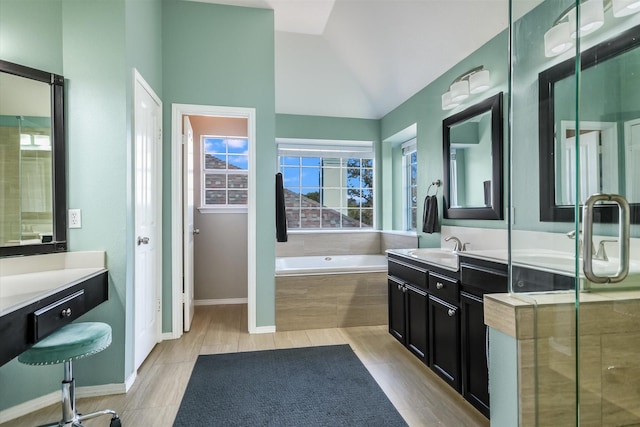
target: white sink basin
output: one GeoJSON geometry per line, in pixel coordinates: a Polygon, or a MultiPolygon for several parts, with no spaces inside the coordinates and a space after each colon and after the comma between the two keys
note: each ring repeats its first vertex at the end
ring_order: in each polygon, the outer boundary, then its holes
{"type": "Polygon", "coordinates": [[[420,259],[435,265],[440,265],[450,269],[457,271],[459,267],[458,260],[458,255],[457,253],[445,248],[420,248],[408,252],[410,256],[420,259]]]}
{"type": "MultiPolygon", "coordinates": [[[[514,264],[566,272],[570,273],[575,271],[575,256],[566,252],[556,251],[542,251],[538,250],[530,252],[526,250],[514,250],[512,254],[512,260],[514,264]]],[[[592,259],[592,266],[594,273],[601,276],[614,274],[618,271],[619,263],[619,259],[611,257],[608,261],[592,259]]],[[[633,274],[640,273],[640,262],[631,259],[628,273],[633,274]]],[[[578,269],[583,275],[583,261],[581,257],[578,260],[578,269]]]]}

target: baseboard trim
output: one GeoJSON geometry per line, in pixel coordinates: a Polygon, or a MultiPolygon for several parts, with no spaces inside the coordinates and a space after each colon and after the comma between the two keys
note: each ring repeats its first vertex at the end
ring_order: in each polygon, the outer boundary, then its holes
{"type": "Polygon", "coordinates": [[[137,372],[134,371],[125,382],[125,393],[129,391],[137,378],[137,372]]]}
{"type": "Polygon", "coordinates": [[[248,304],[248,298],[229,298],[227,299],[214,299],[194,300],[194,305],[199,306],[221,305],[234,304],[248,304]]]}
{"type": "MultiPolygon", "coordinates": [[[[54,404],[59,404],[61,400],[61,393],[59,390],[49,393],[45,395],[17,405],[4,410],[0,411],[0,424],[7,422],[54,404]]],[[[92,397],[126,393],[127,388],[125,383],[109,384],[94,386],[76,387],[76,398],[92,397]]]]}
{"type": "Polygon", "coordinates": [[[249,332],[253,334],[258,334],[275,333],[276,331],[276,326],[274,325],[272,326],[263,326],[257,327],[249,332]]]}
{"type": "Polygon", "coordinates": [[[179,339],[181,335],[175,334],[172,332],[166,332],[161,334],[161,341],[170,340],[179,339]]]}

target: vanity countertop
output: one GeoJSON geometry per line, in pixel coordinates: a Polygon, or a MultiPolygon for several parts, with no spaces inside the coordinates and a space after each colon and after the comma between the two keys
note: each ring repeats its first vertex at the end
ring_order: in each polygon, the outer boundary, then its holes
{"type": "Polygon", "coordinates": [[[104,267],[89,267],[87,268],[76,268],[44,271],[31,273],[27,273],[5,276],[0,276],[0,317],[24,307],[98,275],[107,271],[104,267]]]}
{"type": "Polygon", "coordinates": [[[71,252],[0,259],[0,339],[4,344],[0,352],[0,365],[4,364],[36,342],[65,324],[72,321],[108,299],[108,283],[104,251],[94,252],[71,252]]]}

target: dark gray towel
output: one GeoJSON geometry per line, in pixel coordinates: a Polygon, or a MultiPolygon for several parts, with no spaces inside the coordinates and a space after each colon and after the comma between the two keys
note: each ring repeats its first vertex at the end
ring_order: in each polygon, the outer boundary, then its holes
{"type": "Polygon", "coordinates": [[[431,196],[426,196],[424,203],[423,218],[423,226],[422,231],[430,234],[438,231],[438,218],[437,195],[431,196]]]}
{"type": "Polygon", "coordinates": [[[276,207],[276,232],[277,242],[287,242],[288,238],[287,233],[287,226],[286,217],[285,202],[283,182],[283,176],[279,171],[276,175],[275,185],[276,207]]]}

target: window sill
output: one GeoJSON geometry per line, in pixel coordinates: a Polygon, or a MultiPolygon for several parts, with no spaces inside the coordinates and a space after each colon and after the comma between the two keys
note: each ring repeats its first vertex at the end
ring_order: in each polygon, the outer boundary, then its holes
{"type": "Polygon", "coordinates": [[[203,214],[218,213],[228,214],[247,213],[249,208],[245,205],[241,205],[239,206],[231,206],[209,207],[210,206],[204,207],[198,207],[197,210],[203,214]]]}

